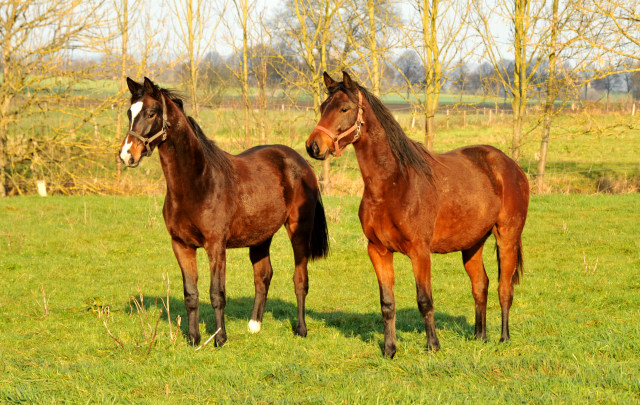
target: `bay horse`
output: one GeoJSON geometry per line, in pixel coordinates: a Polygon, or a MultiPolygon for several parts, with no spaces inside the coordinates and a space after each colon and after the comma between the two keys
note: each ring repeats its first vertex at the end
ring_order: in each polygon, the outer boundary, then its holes
{"type": "Polygon", "coordinates": [[[518,284],[523,270],[523,261],[521,237],[528,209],[529,187],[527,177],[517,164],[498,149],[484,145],[463,147],[443,154],[432,154],[423,145],[408,138],[390,112],[381,101],[343,72],[343,82],[336,82],[325,71],[324,80],[329,95],[321,106],[321,117],[305,144],[310,157],[322,160],[330,153],[338,157],[349,144],[353,145],[364,184],[364,190],[359,212],[361,225],[368,242],[368,253],[378,279],[384,330],[384,353],[391,358],[396,354],[393,252],[401,252],[411,259],[416,284],[418,308],[424,320],[428,348],[437,351],[440,347],[434,324],[434,309],[431,284],[431,254],[461,251],[465,269],[470,277],[475,305],[475,339],[486,340],[486,310],[489,279],[486,274],[482,257],[483,246],[491,233],[496,237],[499,269],[499,297],[502,313],[502,327],[501,342],[509,340],[509,311],[513,301],[514,284],[518,284]]]}
{"type": "Polygon", "coordinates": [[[284,225],[288,233],[293,248],[295,267],[293,278],[298,308],[296,334],[305,338],[307,331],[305,316],[305,299],[308,292],[307,261],[324,257],[328,254],[327,224],[316,177],[311,167],[299,153],[283,145],[262,146],[251,148],[238,155],[228,154],[207,138],[195,120],[184,113],[182,100],[173,92],[159,87],[146,77],[142,85],[127,77],[128,87],[131,93],[131,105],[128,111],[130,128],[121,145],[119,156],[127,167],[136,167],[144,156],[150,156],[157,147],[166,182],[166,194],[162,213],[171,239],[174,254],[182,271],[185,304],[188,320],[188,336],[190,343],[197,345],[200,341],[198,322],[199,301],[196,249],[203,247],[208,255],[211,276],[210,297],[219,331],[215,337],[218,347],[227,341],[224,317],[226,301],[225,279],[226,267],[226,248],[249,247],[249,256],[254,269],[255,299],[249,325],[250,332],[256,333],[260,331],[268,291],[273,272],[270,260],[270,245],[274,234],[284,225]]]}

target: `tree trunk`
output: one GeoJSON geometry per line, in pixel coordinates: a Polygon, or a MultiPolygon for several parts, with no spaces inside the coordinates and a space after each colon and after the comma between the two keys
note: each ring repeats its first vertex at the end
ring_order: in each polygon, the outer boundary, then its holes
{"type": "MultiPolygon", "coordinates": [[[[321,69],[323,72],[328,70],[327,59],[327,44],[329,40],[328,36],[330,27],[329,10],[329,2],[325,2],[323,13],[324,14],[322,27],[320,47],[321,62],[321,69]]],[[[328,156],[323,162],[321,181],[321,191],[325,194],[329,194],[331,190],[331,176],[330,169],[332,156],[328,156]]],[[[321,101],[320,98],[320,94],[318,91],[317,104],[314,92],[314,111],[316,116],[316,120],[319,120],[321,115],[320,108],[321,101]]],[[[315,88],[320,90],[320,75],[317,76],[318,83],[315,88]]]]}
{"type": "Polygon", "coordinates": [[[424,0],[423,5],[422,25],[423,35],[423,39],[426,52],[425,69],[426,67],[424,112],[425,116],[425,145],[427,149],[432,152],[435,135],[435,115],[438,105],[439,91],[440,93],[441,72],[440,57],[437,39],[437,23],[439,0],[424,0]]]}
{"type": "Polygon", "coordinates": [[[0,125],[0,198],[7,196],[7,191],[6,187],[7,183],[6,170],[8,166],[8,160],[7,158],[8,154],[6,149],[7,145],[7,131],[6,125],[0,125]]]}
{"type": "Polygon", "coordinates": [[[367,0],[369,24],[369,49],[371,57],[370,58],[372,69],[372,93],[379,98],[381,89],[380,59],[378,53],[376,34],[375,15],[375,4],[374,0],[367,0]]]}
{"type": "MultiPolygon", "coordinates": [[[[127,87],[126,83],[127,67],[127,56],[128,34],[128,0],[123,0],[123,10],[121,24],[122,45],[121,50],[121,61],[120,84],[120,92],[124,97],[127,87]]],[[[118,97],[116,111],[117,115],[116,120],[116,129],[115,134],[117,140],[122,136],[122,122],[124,110],[124,105],[122,100],[118,97]]],[[[122,162],[118,155],[115,157],[116,163],[116,178],[121,180],[122,172],[122,162]]]]}
{"type": "Polygon", "coordinates": [[[249,96],[248,62],[248,34],[247,30],[248,10],[248,0],[242,0],[242,27],[243,37],[242,60],[242,77],[241,81],[244,107],[245,148],[250,146],[250,110],[251,108],[249,96]]]}
{"type": "Polygon", "coordinates": [[[527,100],[526,95],[527,84],[526,71],[526,34],[524,26],[528,0],[515,0],[514,28],[514,79],[512,107],[513,109],[513,126],[511,156],[518,163],[520,156],[521,139],[522,133],[523,117],[527,100]]]}
{"type": "Polygon", "coordinates": [[[556,83],[557,47],[558,25],[558,6],[559,0],[553,0],[552,9],[552,20],[548,69],[547,91],[543,115],[542,133],[536,179],[537,189],[540,194],[546,192],[546,183],[545,176],[549,138],[555,99],[557,94],[556,83]]]}
{"type": "Polygon", "coordinates": [[[6,197],[8,192],[7,187],[7,171],[9,167],[9,160],[7,148],[8,130],[8,120],[9,110],[12,98],[10,90],[6,85],[13,82],[12,78],[11,57],[8,38],[4,38],[8,40],[3,45],[2,63],[3,61],[3,80],[0,86],[2,101],[0,105],[0,198],[6,197]]]}

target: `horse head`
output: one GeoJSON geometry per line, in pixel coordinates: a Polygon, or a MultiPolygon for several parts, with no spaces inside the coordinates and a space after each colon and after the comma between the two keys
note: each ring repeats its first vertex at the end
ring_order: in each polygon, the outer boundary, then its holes
{"type": "Polygon", "coordinates": [[[127,167],[136,167],[144,156],[150,156],[155,148],[167,138],[166,130],[170,126],[167,120],[167,110],[165,96],[158,86],[145,76],[143,85],[127,77],[127,84],[131,94],[131,105],[127,113],[129,120],[129,129],[121,145],[119,157],[127,167]]]}
{"type": "Polygon", "coordinates": [[[348,145],[357,141],[361,134],[361,128],[364,124],[363,117],[362,93],[347,73],[343,71],[343,82],[337,82],[324,71],[324,81],[329,94],[327,98],[321,105],[321,118],[305,143],[308,154],[315,159],[324,160],[330,152],[338,158],[348,145]]]}

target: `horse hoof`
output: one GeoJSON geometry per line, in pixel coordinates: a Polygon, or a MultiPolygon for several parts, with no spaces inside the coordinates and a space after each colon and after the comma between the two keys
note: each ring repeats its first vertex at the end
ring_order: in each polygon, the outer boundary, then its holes
{"type": "Polygon", "coordinates": [[[250,333],[255,334],[260,332],[261,330],[261,323],[260,321],[250,320],[248,324],[248,329],[250,333]]]}
{"type": "Polygon", "coordinates": [[[188,343],[192,346],[198,346],[200,343],[201,339],[200,335],[196,335],[198,336],[190,336],[189,339],[188,343]]]}
{"type": "Polygon", "coordinates": [[[224,333],[222,332],[215,336],[215,343],[216,347],[222,347],[225,343],[227,340],[226,332],[224,333]]]}
{"type": "Polygon", "coordinates": [[[295,332],[295,334],[301,337],[306,337],[307,335],[307,330],[306,326],[297,326],[295,332]]]}
{"type": "Polygon", "coordinates": [[[388,359],[393,359],[396,353],[396,347],[397,346],[393,345],[389,347],[386,347],[385,345],[385,351],[384,356],[390,358],[388,359]]]}
{"type": "Polygon", "coordinates": [[[428,343],[427,348],[435,353],[436,352],[438,352],[440,348],[440,345],[438,340],[434,341],[436,342],[432,342],[428,343]]]}

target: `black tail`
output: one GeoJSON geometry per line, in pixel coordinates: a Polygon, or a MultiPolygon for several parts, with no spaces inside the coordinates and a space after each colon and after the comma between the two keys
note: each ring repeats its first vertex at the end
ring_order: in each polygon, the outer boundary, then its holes
{"type": "Polygon", "coordinates": [[[316,204],[314,218],[314,224],[311,237],[311,260],[326,257],[329,252],[329,245],[327,224],[324,209],[319,191],[318,191],[318,198],[316,204]]]}
{"type": "Polygon", "coordinates": [[[516,270],[512,278],[512,284],[516,285],[520,283],[520,278],[522,277],[524,268],[523,261],[523,256],[522,241],[519,237],[517,248],[516,246],[517,251],[517,255],[516,270]]]}
{"type": "MultiPolygon", "coordinates": [[[[520,283],[520,278],[522,277],[524,268],[523,259],[523,254],[522,241],[520,237],[517,242],[516,251],[517,256],[516,263],[516,269],[512,277],[512,284],[516,285],[520,283]]],[[[500,276],[500,256],[499,247],[496,242],[496,253],[498,265],[498,279],[500,276]]]]}

